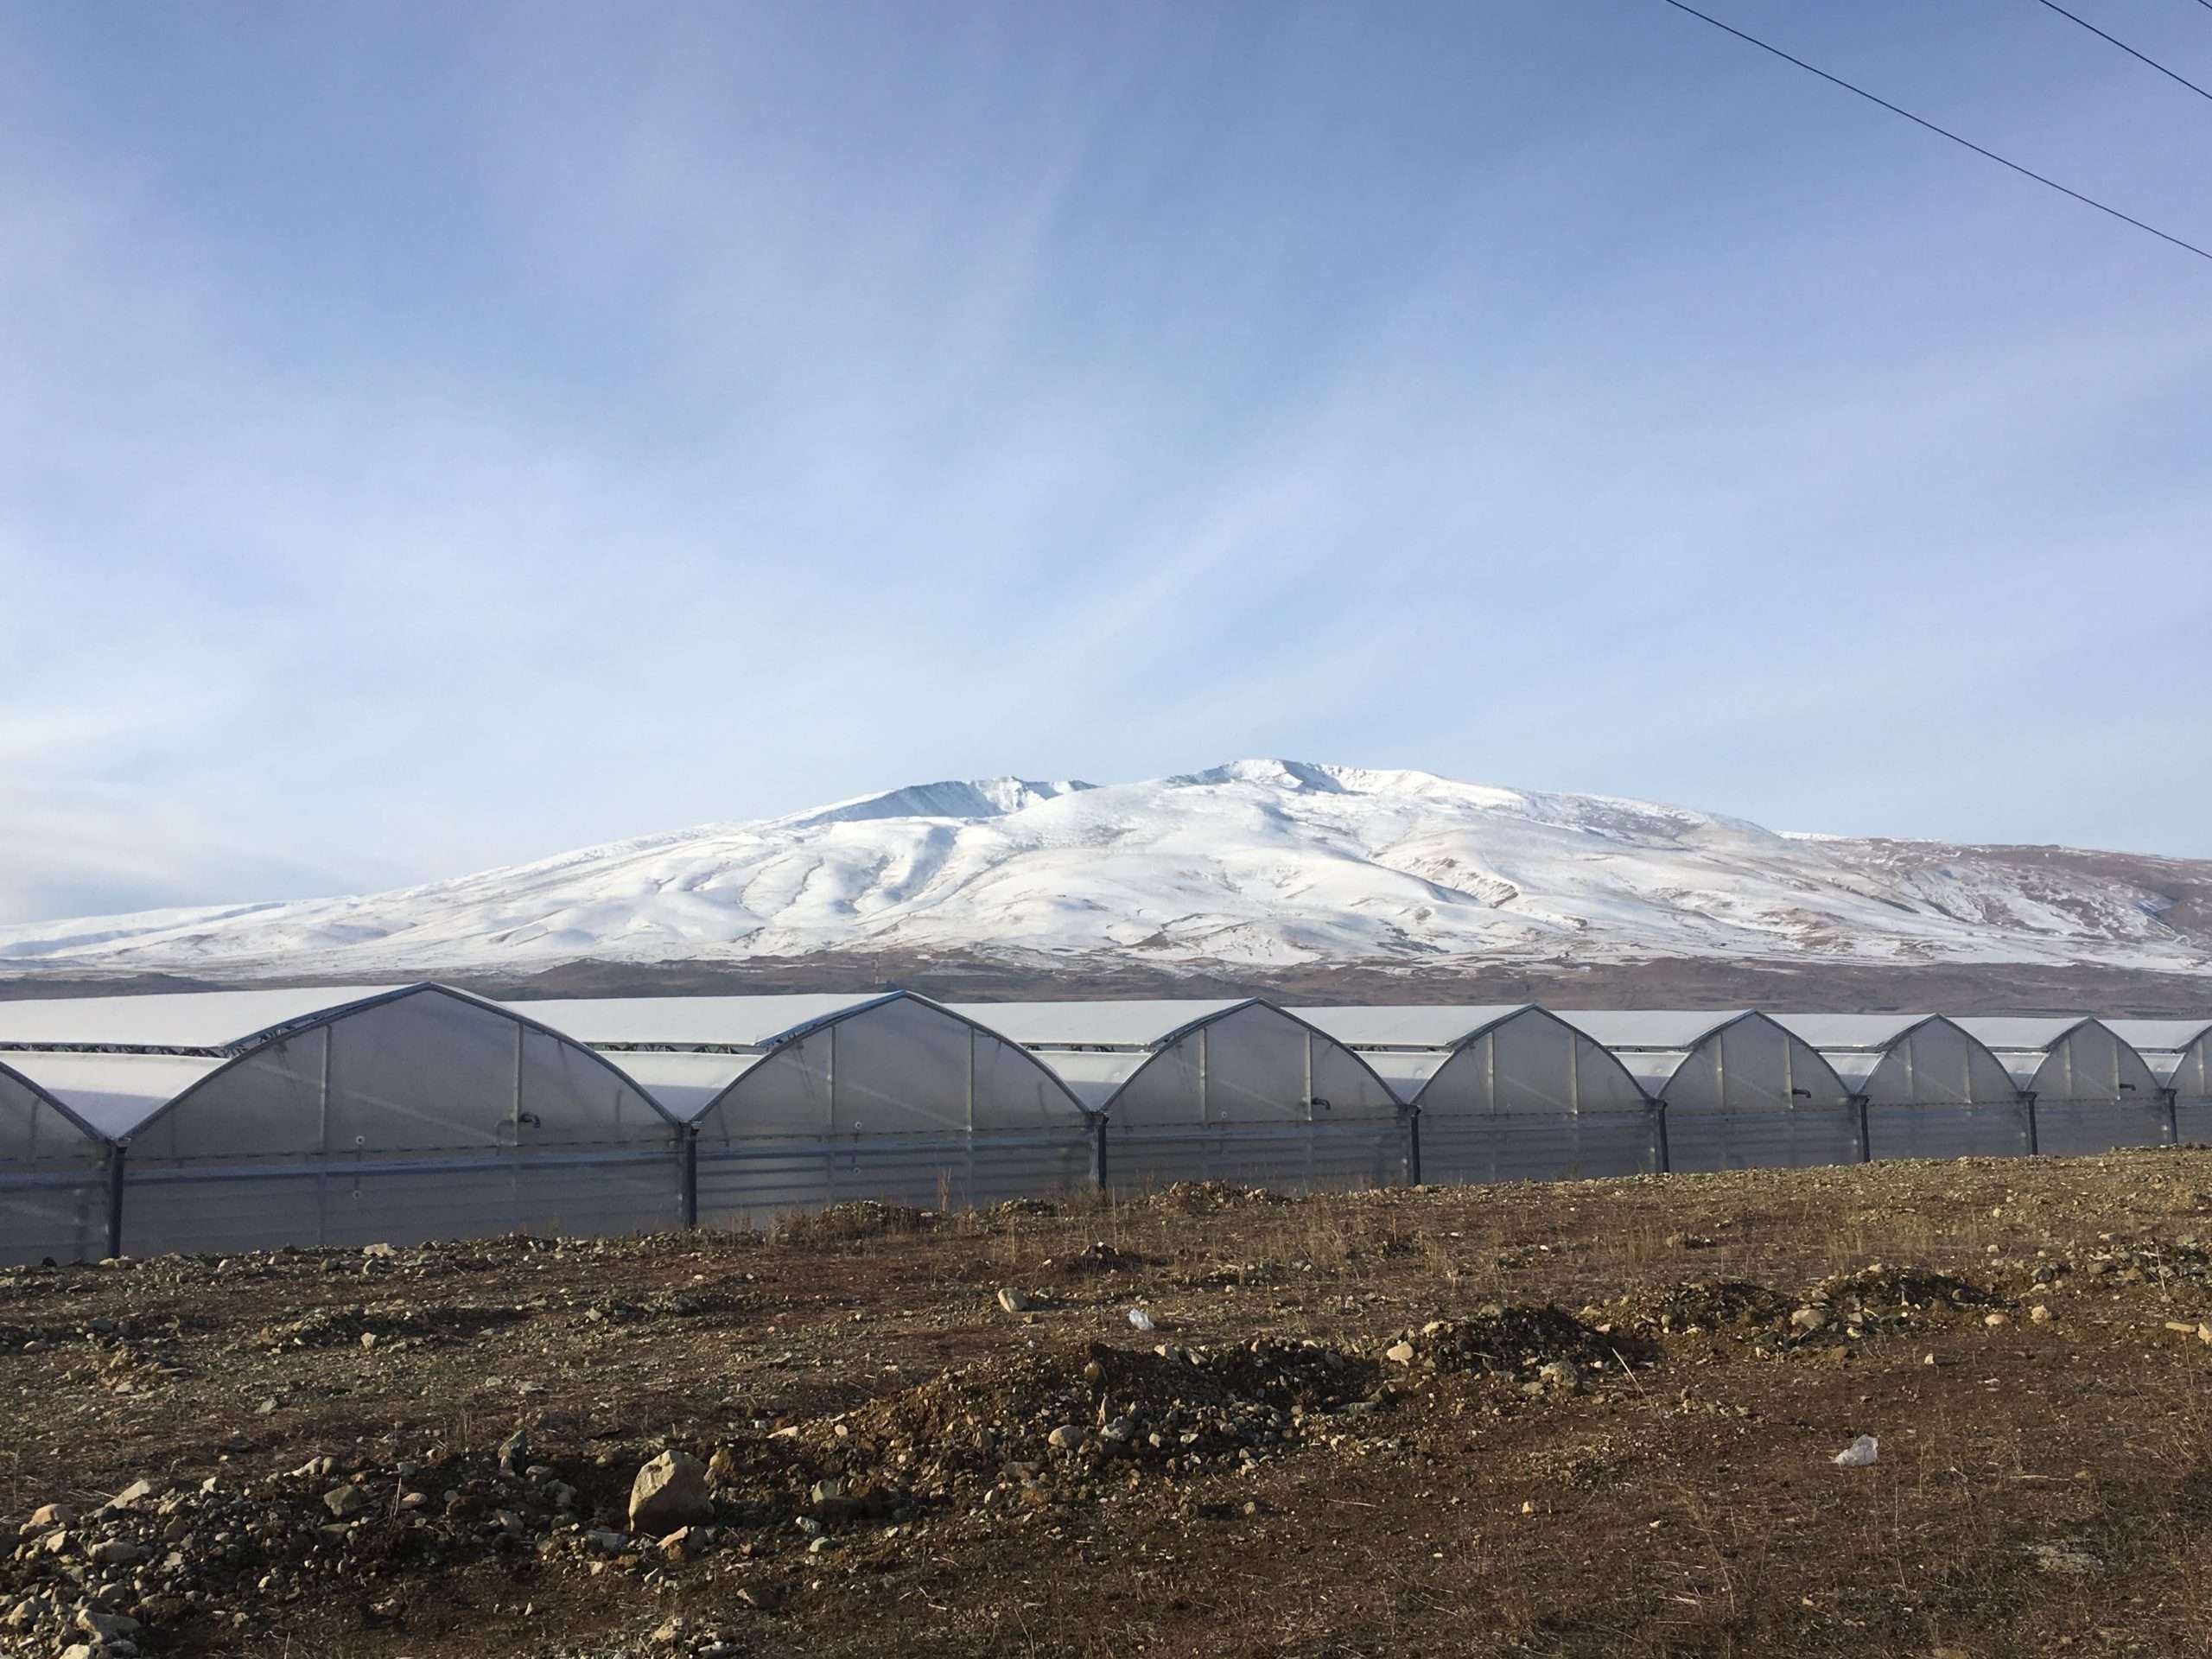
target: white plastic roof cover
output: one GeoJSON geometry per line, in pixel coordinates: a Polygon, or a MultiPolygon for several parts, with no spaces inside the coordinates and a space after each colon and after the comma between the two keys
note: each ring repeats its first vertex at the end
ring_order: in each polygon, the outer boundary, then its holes
{"type": "MultiPolygon", "coordinates": [[[[1496,1015],[1481,1022],[1452,1049],[1421,1051],[1362,1050],[1364,1056],[1402,1090],[1395,1066],[1418,1054],[1428,1057],[1421,1086],[1409,1096],[1425,1116],[1547,1116],[1607,1113],[1644,1114],[1649,1103],[1644,1084],[1618,1055],[1583,1031],[1536,1006],[1523,1005],[1502,1010],[1470,1010],[1496,1015]]],[[[1671,1071],[1679,1054],[1669,1051],[1643,1057],[1671,1071]]]]}
{"type": "Polygon", "coordinates": [[[2212,1021],[2199,1020],[2160,1020],[2117,1019],[2105,1021],[2106,1026],[2138,1051],[2158,1083],[2193,1099],[2200,1097],[2212,1086],[2212,1021]]]}
{"type": "Polygon", "coordinates": [[[672,1049],[622,1052],[618,1057],[623,1070],[651,1094],[672,1116],[688,1122],[706,1111],[740,1077],[769,1057],[759,1052],[734,1053],[672,1049]]]}
{"type": "Polygon", "coordinates": [[[143,995],[15,999],[0,1002],[0,1046],[215,1050],[233,1049],[269,1030],[307,1020],[321,1014],[406,988],[397,985],[152,994],[143,995]]]}
{"type": "Polygon", "coordinates": [[[1471,1035],[1532,1005],[1426,1005],[1294,1007],[1287,1011],[1353,1047],[1451,1048],[1471,1035]]]}
{"type": "Polygon", "coordinates": [[[2022,1089],[2033,1091],[2041,1100],[2108,1101],[2115,1103],[2154,1093],[2162,1084],[2139,1053],[2105,1022],[2093,1018],[2049,1019],[1968,1017],[1955,1021],[1996,1051],[2022,1089]]]}
{"type": "Polygon", "coordinates": [[[0,1055],[0,1059],[38,1084],[101,1135],[116,1139],[126,1138],[173,1099],[226,1064],[218,1056],[140,1052],[16,1051],[0,1055]]]}
{"type": "Polygon", "coordinates": [[[855,995],[719,995],[512,1001],[503,1006],[595,1047],[639,1046],[670,1048],[760,1047],[810,1027],[907,995],[899,991],[855,995]]]}
{"type": "Polygon", "coordinates": [[[1769,1018],[1821,1051],[1885,1051],[1907,1032],[1936,1016],[1923,1013],[1885,1013],[1878,1014],[1770,1014],[1769,1018]]]}
{"type": "Polygon", "coordinates": [[[1722,1011],[1643,1010],[1551,1010],[1558,1018],[1585,1033],[1609,1048],[1688,1051],[1716,1029],[1743,1017],[1749,1010],[1722,1011]]]}
{"type": "Polygon", "coordinates": [[[94,1128],[32,1078],[0,1062],[0,1168],[11,1164],[95,1163],[104,1155],[104,1142],[94,1128]]]}
{"type": "Polygon", "coordinates": [[[1017,1002],[968,1002],[950,1005],[953,1011],[1029,1047],[1149,1047],[1168,1039],[1192,1025],[1216,1018],[1248,1004],[1252,999],[1017,1002]]]}
{"type": "Polygon", "coordinates": [[[2050,1046],[2084,1022],[2088,1016],[2058,1017],[2024,1016],[1956,1016],[1954,1021],[1992,1049],[2001,1052],[2047,1051],[2050,1046]]]}

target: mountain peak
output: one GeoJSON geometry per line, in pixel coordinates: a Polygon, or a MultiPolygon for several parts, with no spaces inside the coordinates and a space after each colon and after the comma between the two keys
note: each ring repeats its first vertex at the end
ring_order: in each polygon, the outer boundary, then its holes
{"type": "Polygon", "coordinates": [[[564,961],[717,962],[855,951],[965,954],[1100,969],[1118,963],[1195,972],[1352,963],[1421,966],[1695,958],[2107,963],[2200,974],[2212,966],[2212,928],[2161,894],[2197,866],[2094,854],[2022,858],[2003,848],[1778,836],[1738,818],[1613,797],[1508,790],[1434,774],[1260,757],[1147,781],[1103,785],[1007,776],[916,784],[767,820],[650,836],[385,894],[0,927],[0,962],[26,969],[365,978],[542,969],[564,961]]]}

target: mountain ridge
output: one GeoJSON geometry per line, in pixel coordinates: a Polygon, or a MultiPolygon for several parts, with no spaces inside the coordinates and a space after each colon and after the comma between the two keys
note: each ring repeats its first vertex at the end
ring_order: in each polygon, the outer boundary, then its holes
{"type": "Polygon", "coordinates": [[[195,973],[222,980],[290,976],[532,971],[562,963],[706,963],[889,952],[1183,972],[1303,970],[1334,963],[1430,965],[1683,960],[2088,963],[2159,973],[2212,973],[2212,860],[1773,831],[1742,817],[1624,797],[1512,790],[1423,772],[1258,758],[1127,785],[1001,777],[915,784],[780,816],[632,838],[379,893],[0,925],[0,969],[195,973]]]}

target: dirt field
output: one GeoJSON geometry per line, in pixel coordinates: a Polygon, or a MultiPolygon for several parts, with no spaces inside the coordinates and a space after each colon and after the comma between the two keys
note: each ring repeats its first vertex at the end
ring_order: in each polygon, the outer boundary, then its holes
{"type": "Polygon", "coordinates": [[[938,1218],[861,1208],[762,1235],[176,1261],[0,1273],[0,1510],[22,1538],[0,1570],[0,1649],[360,1656],[761,1655],[2171,1655],[2212,1648],[2212,1153],[2188,1150],[2079,1160],[1992,1161],[1367,1194],[1293,1203],[1199,1188],[1122,1206],[938,1218]],[[712,1464],[687,1532],[626,1513],[639,1467],[669,1447],[712,1464]],[[1859,1434],[1879,1438],[1872,1467],[1832,1462],[1859,1434]]]}

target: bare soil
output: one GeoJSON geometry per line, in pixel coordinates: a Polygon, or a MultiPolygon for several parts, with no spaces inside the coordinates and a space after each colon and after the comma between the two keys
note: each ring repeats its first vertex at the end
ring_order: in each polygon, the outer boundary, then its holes
{"type": "MultiPolygon", "coordinates": [[[[2184,1149],[2079,1160],[1990,1160],[1377,1192],[1300,1199],[1193,1186],[1115,1206],[1027,1204],[953,1217],[860,1205],[765,1234],[675,1236],[593,1244],[512,1239],[402,1250],[159,1261],[0,1273],[0,1518],[22,1541],[0,1565],[0,1612],[93,1594],[138,1620],[143,1652],[427,1659],[641,1655],[1927,1655],[2212,1653],[2212,1151],[2184,1149]],[[714,1461],[713,1518],[672,1544],[629,1534],[626,1504],[639,1465],[667,1447],[714,1461]],[[29,1524],[49,1502],[86,1513],[141,1479],[150,1490],[104,1516],[29,1524]],[[1879,1439],[1872,1467],[1832,1461],[1859,1434],[1879,1439]]],[[[0,1624],[0,1651],[54,1654],[53,1628],[0,1624]]]]}

